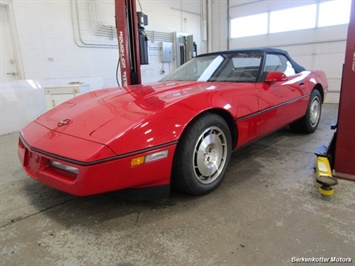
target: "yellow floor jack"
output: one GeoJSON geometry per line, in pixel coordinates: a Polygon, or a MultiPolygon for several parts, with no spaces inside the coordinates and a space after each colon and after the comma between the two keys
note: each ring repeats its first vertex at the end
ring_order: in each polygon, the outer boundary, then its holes
{"type": "Polygon", "coordinates": [[[328,196],[330,196],[334,194],[333,186],[337,185],[338,183],[337,179],[333,178],[332,175],[331,168],[327,157],[317,155],[316,166],[316,170],[317,176],[316,180],[318,189],[321,195],[328,196]]]}
{"type": "Polygon", "coordinates": [[[317,175],[316,181],[318,190],[322,196],[330,196],[334,194],[333,186],[337,185],[338,183],[337,179],[333,178],[332,173],[332,169],[331,165],[333,156],[334,146],[334,140],[337,134],[335,133],[331,142],[329,148],[324,145],[319,148],[316,153],[315,153],[317,157],[316,162],[316,167],[315,167],[317,175]]]}

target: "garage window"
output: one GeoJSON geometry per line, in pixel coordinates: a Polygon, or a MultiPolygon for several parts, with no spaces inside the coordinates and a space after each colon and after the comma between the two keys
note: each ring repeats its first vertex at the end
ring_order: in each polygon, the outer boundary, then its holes
{"type": "Polygon", "coordinates": [[[315,20],[317,9],[315,4],[309,5],[299,7],[270,12],[270,33],[274,33],[306,29],[314,28],[316,24],[316,18],[315,20]]]}
{"type": "Polygon", "coordinates": [[[237,18],[231,20],[231,37],[234,38],[252,36],[267,34],[268,28],[267,29],[268,23],[268,14],[266,13],[262,13],[256,15],[248,16],[237,18]]]}
{"type": "Polygon", "coordinates": [[[323,1],[316,4],[303,5],[298,7],[285,9],[241,17],[231,19],[231,38],[236,38],[254,36],[267,34],[293,31],[297,30],[314,29],[318,27],[322,27],[345,24],[349,23],[350,19],[351,0],[332,0],[330,1],[323,1]]]}
{"type": "Polygon", "coordinates": [[[318,27],[322,27],[336,25],[345,24],[349,23],[350,17],[351,0],[343,0],[339,1],[332,1],[321,3],[319,5],[319,14],[318,27]]]}

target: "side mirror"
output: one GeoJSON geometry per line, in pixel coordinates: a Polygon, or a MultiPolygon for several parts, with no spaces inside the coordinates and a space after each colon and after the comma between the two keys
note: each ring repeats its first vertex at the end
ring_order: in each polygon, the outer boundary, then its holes
{"type": "Polygon", "coordinates": [[[280,72],[268,72],[265,79],[265,82],[270,83],[276,82],[279,81],[287,81],[288,79],[286,75],[284,73],[280,72]]]}

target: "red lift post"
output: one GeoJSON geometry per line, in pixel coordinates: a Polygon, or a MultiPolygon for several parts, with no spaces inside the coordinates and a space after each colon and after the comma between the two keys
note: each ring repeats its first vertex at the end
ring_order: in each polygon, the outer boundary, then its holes
{"type": "Polygon", "coordinates": [[[339,108],[337,130],[335,142],[334,165],[334,176],[338,178],[346,179],[355,181],[355,0],[352,0],[351,12],[347,38],[347,41],[341,88],[339,108]]]}
{"type": "Polygon", "coordinates": [[[123,86],[131,85],[136,84],[141,84],[140,56],[139,47],[139,38],[138,21],[136,9],[136,0],[115,0],[115,7],[116,25],[118,42],[119,56],[121,75],[121,81],[123,86]]]}

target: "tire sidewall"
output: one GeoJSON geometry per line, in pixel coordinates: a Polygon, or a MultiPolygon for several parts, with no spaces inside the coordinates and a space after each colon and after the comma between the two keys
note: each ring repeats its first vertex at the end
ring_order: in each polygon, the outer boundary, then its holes
{"type": "Polygon", "coordinates": [[[321,109],[322,101],[321,96],[318,90],[314,90],[311,94],[310,99],[307,110],[306,119],[306,121],[307,131],[311,133],[315,131],[317,128],[320,121],[322,108],[321,109]],[[318,99],[319,105],[319,115],[317,123],[314,125],[312,125],[311,118],[311,106],[315,99],[318,99]]]}
{"type": "Polygon", "coordinates": [[[182,167],[181,172],[182,176],[179,178],[183,178],[185,183],[189,188],[193,194],[197,194],[199,195],[208,193],[215,189],[220,185],[223,180],[229,164],[231,157],[231,144],[232,146],[231,134],[228,126],[224,119],[218,115],[214,114],[208,114],[201,117],[197,121],[193,122],[191,126],[187,129],[182,138],[177,152],[178,160],[180,160],[180,167],[182,167]],[[201,183],[197,178],[193,169],[194,165],[194,150],[196,146],[198,140],[201,135],[206,129],[212,127],[218,127],[224,133],[226,140],[227,153],[225,163],[221,172],[217,178],[212,182],[208,184],[201,183]]]}

